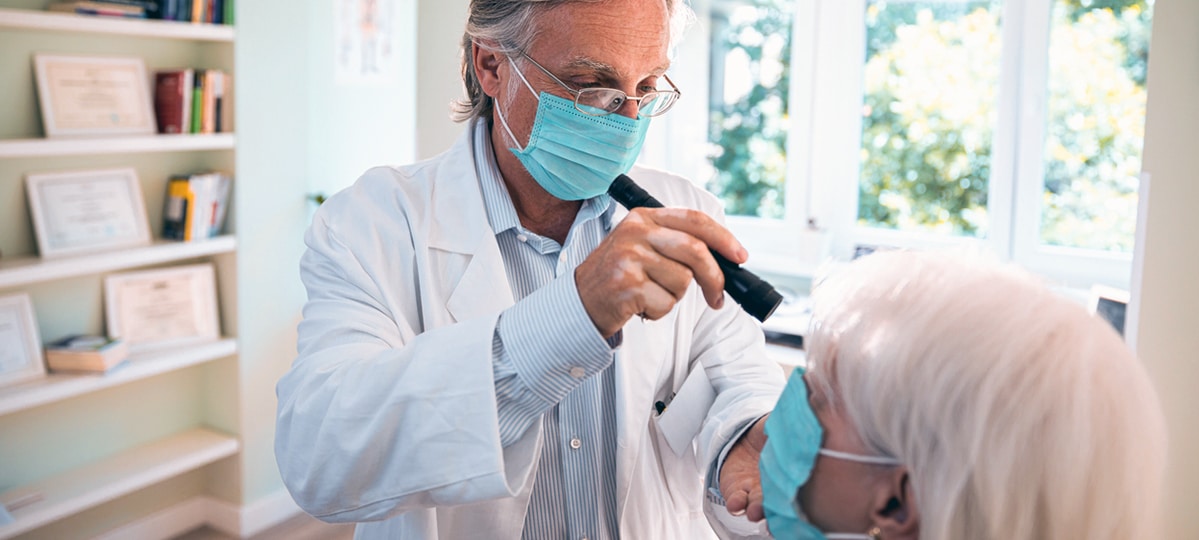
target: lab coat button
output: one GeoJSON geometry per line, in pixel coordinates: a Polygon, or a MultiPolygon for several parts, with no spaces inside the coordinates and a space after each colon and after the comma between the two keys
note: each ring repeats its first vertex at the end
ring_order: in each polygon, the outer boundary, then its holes
{"type": "Polygon", "coordinates": [[[570,369],[570,375],[574,378],[578,379],[582,379],[586,374],[586,372],[584,368],[576,366],[570,369]]]}
{"type": "Polygon", "coordinates": [[[570,441],[570,445],[572,449],[579,449],[581,446],[581,440],[577,438],[572,438],[570,441]]]}

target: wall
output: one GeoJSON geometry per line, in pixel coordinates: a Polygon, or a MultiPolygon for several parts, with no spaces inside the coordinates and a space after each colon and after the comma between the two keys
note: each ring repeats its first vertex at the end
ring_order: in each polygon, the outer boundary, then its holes
{"type": "Polygon", "coordinates": [[[1170,462],[1167,491],[1167,528],[1163,538],[1199,538],[1199,523],[1194,518],[1194,509],[1199,503],[1199,465],[1194,458],[1199,455],[1199,431],[1195,413],[1199,408],[1199,396],[1193,387],[1199,379],[1199,362],[1195,362],[1199,339],[1194,327],[1199,320],[1199,256],[1193,231],[1199,230],[1199,213],[1195,212],[1195,201],[1199,200],[1199,154],[1196,150],[1196,135],[1199,131],[1199,2],[1193,0],[1160,0],[1156,1],[1148,77],[1148,109],[1143,169],[1152,175],[1149,194],[1137,348],[1159,390],[1170,431],[1170,462]]]}
{"type": "Polygon", "coordinates": [[[241,344],[240,430],[243,440],[240,503],[251,504],[283,490],[274,456],[275,385],[295,358],[296,331],[306,294],[299,279],[299,261],[304,249],[302,236],[308,225],[313,205],[305,199],[310,192],[332,193],[348,186],[369,166],[412,161],[413,155],[415,63],[411,54],[415,29],[415,1],[395,0],[391,5],[398,9],[390,18],[401,41],[393,57],[395,77],[391,82],[339,83],[333,77],[335,56],[334,0],[297,3],[286,0],[260,0],[237,3],[238,167],[239,177],[235,208],[240,240],[238,272],[240,314],[238,328],[241,344]]]}
{"type": "Polygon", "coordinates": [[[417,70],[417,134],[416,151],[418,159],[429,158],[447,149],[456,141],[465,125],[450,120],[450,102],[464,96],[460,67],[460,53],[462,33],[465,27],[469,0],[425,0],[419,2],[418,17],[417,70]]]}

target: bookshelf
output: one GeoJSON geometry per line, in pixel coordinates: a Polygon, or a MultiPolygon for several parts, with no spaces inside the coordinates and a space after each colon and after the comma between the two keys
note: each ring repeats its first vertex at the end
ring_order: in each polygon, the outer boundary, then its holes
{"type": "Polygon", "coordinates": [[[148,72],[181,67],[220,69],[233,74],[236,32],[234,27],[164,21],[109,19],[43,11],[52,0],[0,0],[0,146],[0,297],[22,292],[32,296],[43,343],[70,333],[104,333],[102,278],[115,272],[210,261],[216,268],[220,319],[225,337],[213,342],[135,354],[125,364],[104,375],[52,373],[34,381],[0,387],[0,504],[21,501],[11,513],[16,522],[0,527],[0,538],[92,537],[138,521],[189,500],[206,497],[226,500],[235,497],[240,484],[237,461],[243,450],[238,423],[241,343],[237,335],[237,274],[239,239],[232,218],[226,235],[210,240],[185,243],[158,240],[144,247],[61,258],[39,258],[26,205],[24,176],[32,172],[133,167],[138,173],[154,238],[161,238],[161,204],[168,174],[220,169],[242,182],[236,171],[237,139],[233,133],[62,139],[43,138],[32,67],[33,52],[141,57],[148,72]]]}

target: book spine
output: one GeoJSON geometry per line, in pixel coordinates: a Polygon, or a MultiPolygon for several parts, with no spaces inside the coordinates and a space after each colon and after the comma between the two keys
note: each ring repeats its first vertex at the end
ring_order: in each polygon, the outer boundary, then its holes
{"type": "Polygon", "coordinates": [[[214,88],[214,133],[224,133],[226,129],[224,123],[225,91],[225,82],[226,74],[221,71],[217,71],[213,86],[214,88]]]}
{"type": "Polygon", "coordinates": [[[190,0],[192,6],[190,22],[195,23],[203,22],[205,0],[190,0]]]}
{"type": "Polygon", "coordinates": [[[210,134],[215,132],[215,87],[216,81],[219,77],[219,71],[211,70],[206,70],[203,91],[204,101],[203,108],[202,133],[210,134]]]}
{"type": "Polygon", "coordinates": [[[201,129],[203,98],[203,81],[205,77],[205,70],[195,70],[192,100],[192,112],[190,128],[190,133],[201,133],[201,129]]]}
{"type": "Polygon", "coordinates": [[[173,177],[168,180],[167,195],[164,206],[164,219],[163,238],[177,240],[185,240],[186,218],[189,212],[188,203],[188,181],[186,177],[173,177]]]}
{"type": "Polygon", "coordinates": [[[235,25],[235,0],[224,0],[223,23],[227,25],[235,25]]]}
{"type": "Polygon", "coordinates": [[[185,73],[181,70],[159,72],[155,74],[155,110],[158,133],[171,134],[183,133],[183,114],[184,98],[188,90],[184,85],[185,73]]]}

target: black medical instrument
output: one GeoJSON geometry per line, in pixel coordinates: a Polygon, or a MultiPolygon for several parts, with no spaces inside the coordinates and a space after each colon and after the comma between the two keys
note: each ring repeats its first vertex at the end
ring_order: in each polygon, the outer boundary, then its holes
{"type": "MultiPolygon", "coordinates": [[[[781,303],[784,298],[770,284],[751,272],[730,261],[714,250],[710,250],[725,278],[724,290],[748,313],[764,323],[781,303]]],[[[642,207],[651,208],[661,208],[665,206],[639,186],[628,176],[620,174],[608,189],[608,194],[627,209],[642,207]]]]}

